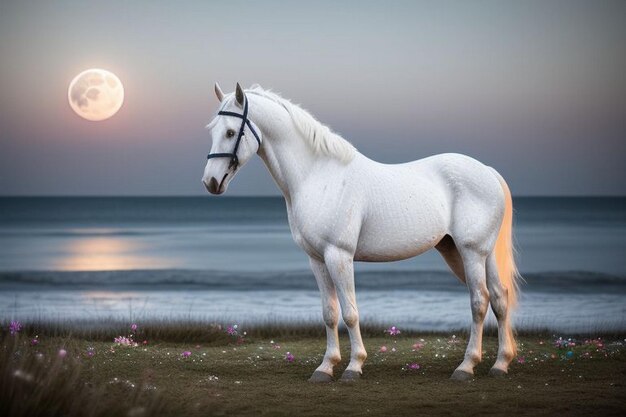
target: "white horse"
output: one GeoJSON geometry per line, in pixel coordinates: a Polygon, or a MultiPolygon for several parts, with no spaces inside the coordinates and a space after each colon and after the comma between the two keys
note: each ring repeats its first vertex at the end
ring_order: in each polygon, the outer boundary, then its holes
{"type": "Polygon", "coordinates": [[[340,380],[348,381],[360,378],[366,355],[360,332],[353,271],[353,261],[383,262],[411,258],[433,248],[439,251],[453,272],[469,288],[472,317],[471,332],[464,359],[451,376],[454,380],[472,379],[474,368],[481,359],[483,323],[490,303],[497,320],[499,345],[497,359],[490,372],[492,376],[505,375],[517,351],[508,313],[516,303],[517,275],[512,246],[512,199],[507,184],[495,170],[467,156],[456,154],[442,154],[408,163],[393,165],[378,163],[362,155],[349,143],[295,104],[257,86],[245,91],[237,84],[235,93],[225,95],[216,83],[215,92],[221,104],[219,112],[207,127],[212,138],[212,146],[202,181],[211,194],[223,194],[238,170],[256,153],[261,157],[285,198],[289,223],[294,240],[307,254],[321,294],[323,318],[326,326],[327,346],[323,361],[310,377],[312,382],[327,382],[333,379],[333,369],[340,361],[338,338],[339,312],[348,330],[351,344],[350,361],[340,380]]]}

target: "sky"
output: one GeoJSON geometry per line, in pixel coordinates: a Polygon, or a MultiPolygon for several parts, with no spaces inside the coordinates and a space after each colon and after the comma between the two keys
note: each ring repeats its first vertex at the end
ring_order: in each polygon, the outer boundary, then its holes
{"type": "MultiPolygon", "coordinates": [[[[1,1],[0,5],[0,195],[206,195],[200,181],[211,142],[205,128],[217,107],[212,85],[217,80],[225,91],[233,91],[236,81],[247,87],[257,82],[300,104],[355,145],[366,156],[385,163],[405,162],[444,152],[466,153],[497,169],[506,178],[514,195],[626,195],[626,2],[622,1],[328,1],[289,2],[267,1],[1,1]],[[97,67],[114,72],[125,86],[125,103],[117,114],[104,122],[91,122],[78,117],[68,105],[67,90],[72,78],[85,69],[97,67]]],[[[278,195],[278,190],[258,157],[241,171],[228,190],[229,195],[278,195]]]]}

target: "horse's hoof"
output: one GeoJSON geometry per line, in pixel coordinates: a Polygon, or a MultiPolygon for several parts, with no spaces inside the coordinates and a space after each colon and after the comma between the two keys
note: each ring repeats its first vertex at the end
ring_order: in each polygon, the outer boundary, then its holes
{"type": "Polygon", "coordinates": [[[450,379],[456,381],[469,381],[473,379],[474,375],[465,371],[456,369],[453,373],[450,379]]]}
{"type": "Polygon", "coordinates": [[[333,377],[330,375],[324,372],[320,371],[314,371],[314,372],[308,381],[314,383],[328,383],[333,381],[333,377]]]}
{"type": "Polygon", "coordinates": [[[492,367],[489,372],[489,376],[497,378],[501,378],[507,376],[508,374],[507,372],[499,368],[492,367]]]}
{"type": "Polygon", "coordinates": [[[359,372],[351,370],[345,370],[342,375],[340,381],[343,382],[354,382],[360,379],[361,375],[359,372]]]}

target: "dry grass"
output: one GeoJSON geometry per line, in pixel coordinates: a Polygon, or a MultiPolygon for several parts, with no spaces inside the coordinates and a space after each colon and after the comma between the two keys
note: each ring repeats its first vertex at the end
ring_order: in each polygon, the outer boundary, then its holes
{"type": "Polygon", "coordinates": [[[8,336],[2,339],[0,358],[0,416],[116,416],[131,415],[138,412],[142,415],[158,415],[163,409],[161,400],[155,393],[144,389],[141,383],[136,390],[129,390],[122,384],[109,384],[94,377],[94,368],[80,357],[73,354],[77,349],[78,343],[70,339],[56,340],[54,344],[44,349],[30,346],[30,342],[21,337],[8,336]],[[69,352],[66,357],[60,357],[58,352],[61,347],[69,352]]]}
{"type": "MultiPolygon", "coordinates": [[[[219,345],[227,344],[231,340],[225,332],[226,327],[233,324],[226,319],[206,321],[196,320],[151,319],[147,321],[141,321],[142,337],[149,340],[157,340],[162,342],[199,343],[219,345]]],[[[95,341],[110,341],[115,337],[129,332],[129,322],[113,319],[58,321],[54,320],[30,322],[23,325],[23,332],[27,334],[35,334],[47,337],[85,339],[95,341]]],[[[308,337],[313,338],[326,337],[325,329],[322,323],[313,323],[309,321],[297,322],[269,321],[262,323],[247,324],[244,322],[239,324],[242,328],[246,328],[248,337],[261,338],[268,338],[279,337],[283,339],[308,337]]],[[[384,329],[390,327],[380,323],[366,322],[361,324],[361,331],[364,336],[376,337],[384,334],[384,329]]],[[[405,335],[418,334],[417,331],[405,330],[405,335]]],[[[5,330],[10,323],[0,323],[5,330]]],[[[419,334],[433,334],[437,332],[419,332],[419,334]]],[[[340,327],[340,332],[345,333],[345,329],[340,327]]],[[[458,330],[456,334],[462,334],[463,330],[458,330]]]]}

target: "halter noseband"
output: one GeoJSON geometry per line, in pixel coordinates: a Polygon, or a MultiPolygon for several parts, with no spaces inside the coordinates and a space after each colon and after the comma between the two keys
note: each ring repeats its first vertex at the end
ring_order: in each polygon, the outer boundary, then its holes
{"type": "Polygon", "coordinates": [[[225,157],[230,158],[229,169],[233,166],[237,168],[239,164],[239,160],[237,156],[237,152],[242,138],[244,135],[246,124],[253,134],[260,149],[261,143],[260,138],[248,118],[248,100],[245,94],[244,95],[243,114],[226,111],[219,111],[217,115],[221,115],[235,117],[242,119],[235,145],[232,153],[216,153],[208,154],[207,159],[225,157]]]}

